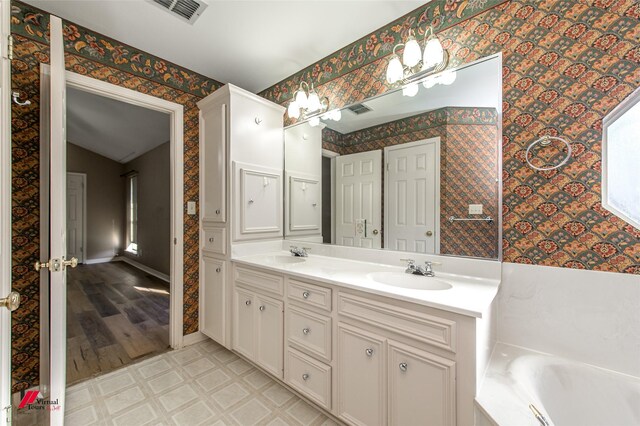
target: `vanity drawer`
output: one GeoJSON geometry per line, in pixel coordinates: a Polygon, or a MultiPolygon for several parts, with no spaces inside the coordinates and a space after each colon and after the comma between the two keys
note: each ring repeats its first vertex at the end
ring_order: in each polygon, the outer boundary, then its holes
{"type": "Polygon", "coordinates": [[[253,288],[262,290],[282,296],[284,292],[284,279],[282,276],[271,274],[240,266],[236,266],[234,270],[234,280],[236,284],[253,287],[253,288]]]}
{"type": "Polygon", "coordinates": [[[330,312],[332,308],[332,291],[331,289],[293,279],[288,279],[288,298],[293,301],[299,302],[306,305],[316,307],[325,311],[330,312]]]}
{"type": "Polygon", "coordinates": [[[337,302],[339,315],[361,321],[374,326],[435,346],[448,350],[454,353],[456,352],[456,322],[451,320],[411,310],[381,302],[367,299],[355,295],[339,292],[337,302]]]}
{"type": "Polygon", "coordinates": [[[317,404],[329,410],[331,409],[331,367],[315,360],[294,349],[289,348],[287,352],[287,367],[285,371],[285,382],[317,404]]]}
{"type": "Polygon", "coordinates": [[[332,330],[331,323],[331,318],[321,315],[299,309],[293,306],[289,306],[287,310],[287,323],[288,327],[287,338],[290,345],[296,346],[300,349],[307,351],[311,354],[328,362],[331,360],[331,334],[332,330]]]}
{"type": "Polygon", "coordinates": [[[203,228],[203,240],[202,247],[203,251],[219,254],[226,254],[226,228],[203,228]]]}

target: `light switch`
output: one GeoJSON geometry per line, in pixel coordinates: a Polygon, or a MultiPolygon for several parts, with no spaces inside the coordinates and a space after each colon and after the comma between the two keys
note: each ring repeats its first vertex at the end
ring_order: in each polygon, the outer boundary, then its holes
{"type": "Polygon", "coordinates": [[[469,207],[469,213],[470,215],[474,215],[474,214],[478,215],[483,213],[483,205],[481,204],[470,204],[469,207]]]}
{"type": "Polygon", "coordinates": [[[194,201],[188,201],[187,204],[187,214],[191,215],[195,215],[196,213],[196,202],[194,201]]]}

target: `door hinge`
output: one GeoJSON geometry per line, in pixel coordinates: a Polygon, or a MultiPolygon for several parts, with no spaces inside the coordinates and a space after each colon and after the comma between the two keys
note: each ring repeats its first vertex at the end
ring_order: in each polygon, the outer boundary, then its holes
{"type": "Polygon", "coordinates": [[[389,171],[389,163],[386,163],[386,171],[389,171]]]}
{"type": "Polygon", "coordinates": [[[6,423],[9,425],[13,424],[12,423],[12,405],[10,405],[3,408],[6,412],[6,423]]]}
{"type": "Polygon", "coordinates": [[[8,37],[7,50],[7,59],[12,60],[13,58],[14,39],[12,35],[9,35],[8,37]]]}
{"type": "Polygon", "coordinates": [[[177,238],[174,238],[174,245],[177,245],[177,238]]]}

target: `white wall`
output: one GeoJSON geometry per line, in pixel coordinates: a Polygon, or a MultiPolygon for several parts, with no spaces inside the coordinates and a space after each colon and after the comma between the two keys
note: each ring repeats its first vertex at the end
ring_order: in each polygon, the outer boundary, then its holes
{"type": "Polygon", "coordinates": [[[640,376],[640,276],[628,274],[590,271],[561,268],[503,263],[502,281],[498,296],[498,341],[565,357],[635,376],[640,376]]]}

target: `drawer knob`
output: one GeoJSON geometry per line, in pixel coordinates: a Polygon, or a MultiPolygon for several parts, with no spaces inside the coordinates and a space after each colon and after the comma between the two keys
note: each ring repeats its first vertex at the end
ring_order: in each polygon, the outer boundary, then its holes
{"type": "Polygon", "coordinates": [[[209,240],[209,242],[213,243],[214,241],[214,237],[210,237],[209,240]]]}
{"type": "Polygon", "coordinates": [[[308,335],[310,333],[310,329],[308,328],[303,328],[303,330],[302,331],[304,335],[308,335]]]}
{"type": "Polygon", "coordinates": [[[406,372],[408,368],[408,364],[404,362],[403,362],[399,364],[399,367],[401,371],[406,372]]]}
{"type": "Polygon", "coordinates": [[[266,310],[265,309],[265,307],[266,306],[263,305],[259,306],[259,310],[262,311],[266,310]]]}
{"type": "Polygon", "coordinates": [[[219,267],[217,267],[216,270],[217,273],[220,273],[221,272],[221,268],[219,267]]]}
{"type": "Polygon", "coordinates": [[[216,209],[215,212],[218,216],[221,212],[221,210],[220,209],[216,209]]]}
{"type": "Polygon", "coordinates": [[[305,373],[302,375],[302,379],[305,381],[307,381],[309,378],[310,377],[309,374],[305,373]]]}
{"type": "Polygon", "coordinates": [[[374,350],[370,348],[367,348],[365,351],[366,355],[369,357],[373,356],[374,350]]]}
{"type": "Polygon", "coordinates": [[[251,304],[251,300],[248,300],[244,303],[248,306],[252,305],[251,304]]]}
{"type": "Polygon", "coordinates": [[[311,294],[307,291],[304,291],[302,295],[304,299],[308,299],[310,295],[311,294]]]}

